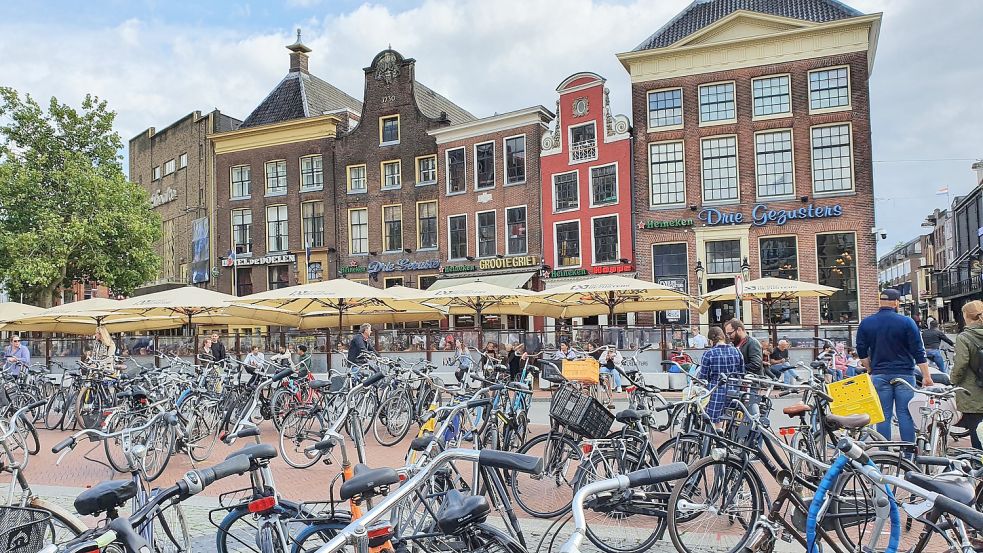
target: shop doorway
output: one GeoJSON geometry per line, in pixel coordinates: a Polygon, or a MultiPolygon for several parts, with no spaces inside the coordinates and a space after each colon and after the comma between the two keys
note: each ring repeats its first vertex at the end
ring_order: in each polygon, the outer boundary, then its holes
{"type": "MultiPolygon", "coordinates": [[[[715,301],[710,303],[708,314],[709,325],[720,326],[725,322],[735,317],[735,307],[733,301],[715,301]]],[[[706,282],[707,286],[707,292],[713,292],[731,286],[735,285],[735,279],[731,277],[729,278],[708,278],[706,282]]]]}

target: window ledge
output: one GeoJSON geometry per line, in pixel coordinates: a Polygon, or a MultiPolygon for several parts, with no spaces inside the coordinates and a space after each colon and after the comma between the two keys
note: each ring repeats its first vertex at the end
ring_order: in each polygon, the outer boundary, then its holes
{"type": "Polygon", "coordinates": [[[251,199],[251,195],[246,195],[244,196],[236,196],[230,197],[230,201],[248,200],[251,199]]]}
{"type": "Polygon", "coordinates": [[[648,126],[646,128],[647,133],[649,134],[668,131],[679,130],[684,129],[684,124],[677,124],[679,125],[658,126],[654,127],[648,126]]]}
{"type": "Polygon", "coordinates": [[[740,197],[736,199],[720,200],[703,200],[703,201],[700,207],[712,207],[732,205],[740,205],[741,203],[740,197]]]}
{"type": "MultiPolygon", "coordinates": [[[[725,125],[736,124],[738,119],[734,118],[734,119],[721,120],[717,120],[705,122],[700,122],[698,127],[708,127],[725,125]]],[[[709,138],[707,137],[700,137],[703,138],[709,138]]]]}
{"type": "Polygon", "coordinates": [[[812,109],[809,110],[809,115],[818,115],[830,113],[834,113],[852,110],[852,105],[848,104],[849,105],[826,108],[812,109]]]}
{"type": "Polygon", "coordinates": [[[352,195],[363,194],[367,194],[367,190],[349,190],[346,194],[352,195]]]}
{"type": "Polygon", "coordinates": [[[281,191],[283,192],[268,192],[263,196],[266,197],[279,197],[286,196],[287,192],[285,191],[281,191]]]}
{"type": "Polygon", "coordinates": [[[768,196],[763,196],[759,195],[754,198],[757,203],[763,203],[781,201],[786,201],[797,200],[798,198],[794,195],[768,196]]]}
{"type": "Polygon", "coordinates": [[[615,200],[598,203],[594,203],[592,202],[589,206],[589,208],[599,208],[618,205],[619,201],[620,200],[616,199],[615,200]]]}
{"type": "Polygon", "coordinates": [[[825,198],[843,196],[852,196],[857,194],[857,190],[853,189],[838,191],[826,192],[815,192],[811,195],[815,198],[825,198]]]}
{"type": "Polygon", "coordinates": [[[304,192],[323,191],[323,185],[315,187],[303,187],[299,190],[303,193],[304,192]]]}
{"type": "Polygon", "coordinates": [[[385,146],[389,146],[398,145],[400,144],[400,140],[394,140],[396,141],[392,141],[380,142],[379,147],[385,146]]]}
{"type": "MultiPolygon", "coordinates": [[[[752,116],[752,121],[762,121],[779,119],[786,118],[792,118],[792,112],[784,112],[782,113],[770,114],[768,115],[752,116]]],[[[782,130],[780,129],[768,129],[771,130],[782,130]]]]}
{"type": "Polygon", "coordinates": [[[405,253],[403,249],[398,249],[400,250],[385,250],[380,254],[400,254],[405,253]]]}
{"type": "Polygon", "coordinates": [[[352,257],[368,257],[369,255],[367,252],[365,253],[349,253],[349,256],[352,257]]]}
{"type": "Polygon", "coordinates": [[[524,178],[524,180],[515,182],[508,182],[504,184],[505,187],[512,186],[516,186],[523,185],[527,184],[527,182],[524,178]]]}
{"type": "Polygon", "coordinates": [[[527,251],[519,252],[509,252],[505,255],[508,257],[509,256],[524,256],[528,255],[528,249],[527,251]]]}
{"type": "Polygon", "coordinates": [[[385,191],[392,190],[399,190],[402,188],[402,184],[398,186],[391,186],[387,187],[385,186],[381,187],[381,190],[385,191]]]}
{"type": "Polygon", "coordinates": [[[496,185],[493,185],[489,186],[481,186],[483,187],[476,186],[474,190],[475,192],[479,192],[492,190],[496,188],[496,185]]]}
{"type": "Polygon", "coordinates": [[[666,211],[684,209],[688,208],[688,205],[685,203],[681,203],[677,204],[650,204],[648,211],[666,211]]]}
{"type": "Polygon", "coordinates": [[[577,160],[569,159],[569,165],[578,165],[580,164],[594,162],[598,160],[598,156],[593,156],[595,157],[577,160]]]}
{"type": "Polygon", "coordinates": [[[454,196],[464,194],[468,191],[465,190],[461,190],[463,191],[456,191],[452,192],[450,191],[446,192],[445,196],[454,196]]]}
{"type": "Polygon", "coordinates": [[[414,186],[420,187],[425,186],[436,185],[438,181],[424,181],[422,182],[417,182],[414,186]]]}
{"type": "Polygon", "coordinates": [[[422,252],[437,251],[439,247],[433,246],[435,247],[418,248],[416,251],[418,252],[422,252]]]}
{"type": "Polygon", "coordinates": [[[554,209],[553,212],[555,214],[569,213],[578,211],[580,209],[579,206],[577,207],[561,209],[554,209]]]}

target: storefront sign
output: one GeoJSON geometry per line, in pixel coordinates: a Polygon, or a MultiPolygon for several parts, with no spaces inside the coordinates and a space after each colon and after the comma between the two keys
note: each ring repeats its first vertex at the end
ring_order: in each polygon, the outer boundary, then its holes
{"type": "Polygon", "coordinates": [[[716,208],[703,208],[697,217],[708,226],[714,226],[750,223],[759,227],[771,224],[782,226],[791,220],[800,219],[818,219],[838,217],[843,214],[842,206],[838,204],[830,206],[817,206],[813,204],[795,209],[769,209],[767,204],[757,204],[752,208],[749,220],[745,218],[745,214],[741,212],[726,212],[716,208]]]}
{"type": "Polygon", "coordinates": [[[556,278],[575,277],[586,276],[590,273],[585,269],[561,269],[559,270],[554,270],[549,273],[549,278],[556,278]]]}
{"type": "MultiPolygon", "coordinates": [[[[656,283],[667,287],[675,291],[682,293],[687,293],[687,278],[683,277],[659,277],[655,279],[656,283]]],[[[662,313],[665,320],[671,323],[679,323],[682,319],[682,310],[667,310],[662,313]]]]}
{"type": "Polygon", "coordinates": [[[291,263],[296,261],[296,254],[280,254],[276,255],[272,255],[256,258],[237,258],[234,263],[237,267],[242,266],[263,265],[274,264],[291,263]]]}
{"type": "Polygon", "coordinates": [[[165,190],[157,190],[151,195],[150,200],[152,207],[156,207],[177,200],[177,191],[169,187],[165,190]]]}
{"type": "Polygon", "coordinates": [[[479,269],[483,270],[513,268],[539,266],[541,262],[540,258],[533,256],[524,256],[520,257],[512,257],[485,259],[480,260],[478,264],[479,269]]]}
{"type": "Polygon", "coordinates": [[[340,268],[339,272],[344,275],[351,274],[366,273],[368,269],[364,266],[356,265],[352,265],[352,266],[340,268]]]}
{"type": "Polygon", "coordinates": [[[440,270],[440,261],[436,259],[418,262],[405,258],[394,262],[388,262],[374,261],[368,264],[367,271],[371,276],[382,272],[395,272],[419,270],[440,270]]]}
{"type": "Polygon", "coordinates": [[[640,221],[637,225],[638,229],[660,229],[673,228],[690,227],[694,226],[695,222],[693,219],[675,219],[671,220],[659,221],[654,220],[640,221]]]}
{"type": "Polygon", "coordinates": [[[633,264],[621,264],[619,265],[609,265],[592,267],[593,274],[610,274],[631,272],[635,270],[633,264]]]}
{"type": "Polygon", "coordinates": [[[449,266],[443,266],[442,272],[446,274],[453,273],[472,272],[477,270],[477,266],[473,265],[451,265],[449,266]]]}

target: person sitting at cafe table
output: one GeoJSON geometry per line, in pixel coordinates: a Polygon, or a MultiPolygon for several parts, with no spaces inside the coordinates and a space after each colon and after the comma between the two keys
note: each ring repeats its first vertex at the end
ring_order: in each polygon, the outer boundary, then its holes
{"type": "Polygon", "coordinates": [[[567,342],[561,342],[558,349],[554,353],[552,357],[553,360],[573,360],[577,358],[576,354],[572,350],[567,342]]]}

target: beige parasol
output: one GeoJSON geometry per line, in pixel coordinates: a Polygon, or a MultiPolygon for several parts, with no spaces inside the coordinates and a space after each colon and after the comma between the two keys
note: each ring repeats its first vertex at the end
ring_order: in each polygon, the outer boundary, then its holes
{"type": "Polygon", "coordinates": [[[604,275],[567,284],[541,292],[520,302],[528,314],[558,318],[583,317],[599,315],[609,315],[609,325],[613,320],[615,314],[624,313],[685,309],[697,305],[697,300],[687,295],[660,284],[616,275],[604,275]]]}
{"type": "Polygon", "coordinates": [[[39,307],[15,302],[5,302],[0,304],[0,322],[6,322],[42,312],[44,309],[39,307]]]}

